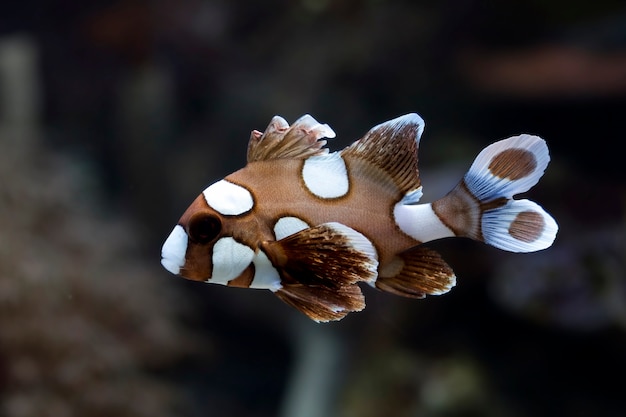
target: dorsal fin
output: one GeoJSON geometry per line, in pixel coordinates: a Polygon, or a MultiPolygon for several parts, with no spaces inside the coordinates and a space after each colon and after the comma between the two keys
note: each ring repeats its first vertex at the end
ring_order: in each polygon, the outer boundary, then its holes
{"type": "Polygon", "coordinates": [[[278,159],[301,159],[316,155],[328,154],[328,149],[323,146],[327,143],[321,138],[335,138],[335,132],[326,124],[320,124],[311,116],[307,114],[296,120],[291,127],[281,116],[274,116],[263,134],[256,130],[252,131],[248,146],[247,157],[247,162],[278,159]]]}
{"type": "Polygon", "coordinates": [[[424,121],[419,115],[411,113],[383,123],[376,126],[366,133],[364,137],[352,144],[341,152],[342,156],[347,157],[351,156],[362,159],[379,168],[389,175],[403,194],[410,193],[419,200],[418,191],[421,186],[418,169],[418,156],[419,140],[424,129],[424,121]]]}

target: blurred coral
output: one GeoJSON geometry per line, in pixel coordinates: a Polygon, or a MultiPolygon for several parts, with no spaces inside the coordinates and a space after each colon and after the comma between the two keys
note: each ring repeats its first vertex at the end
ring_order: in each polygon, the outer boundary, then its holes
{"type": "Polygon", "coordinates": [[[177,389],[151,374],[179,360],[193,348],[193,338],[177,324],[181,304],[166,282],[159,282],[156,267],[143,261],[131,223],[118,214],[107,216],[108,206],[97,206],[97,196],[89,174],[73,159],[37,149],[17,130],[5,130],[0,132],[0,319],[0,414],[7,417],[46,416],[169,416],[177,407],[177,389]]]}

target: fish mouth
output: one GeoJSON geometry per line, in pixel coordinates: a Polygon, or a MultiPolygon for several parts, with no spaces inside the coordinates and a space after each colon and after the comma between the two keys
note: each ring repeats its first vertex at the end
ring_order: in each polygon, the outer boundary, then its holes
{"type": "Polygon", "coordinates": [[[172,274],[179,275],[180,269],[180,265],[174,260],[166,258],[162,258],[161,261],[161,265],[172,274]]]}
{"type": "Polygon", "coordinates": [[[161,253],[161,265],[172,274],[179,275],[182,267],[185,265],[185,258],[188,242],[188,238],[187,234],[182,226],[176,225],[168,237],[163,245],[161,253]]]}

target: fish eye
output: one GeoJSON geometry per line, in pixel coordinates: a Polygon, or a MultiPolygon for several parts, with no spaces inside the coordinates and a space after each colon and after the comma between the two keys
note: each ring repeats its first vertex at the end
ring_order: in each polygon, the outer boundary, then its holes
{"type": "Polygon", "coordinates": [[[210,242],[218,235],[221,230],[221,221],[214,215],[203,213],[199,213],[192,217],[189,222],[187,230],[190,239],[200,244],[204,244],[210,242]]]}

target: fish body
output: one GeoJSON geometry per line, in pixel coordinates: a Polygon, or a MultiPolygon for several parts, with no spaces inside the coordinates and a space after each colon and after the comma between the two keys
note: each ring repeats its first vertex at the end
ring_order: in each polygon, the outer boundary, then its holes
{"type": "Polygon", "coordinates": [[[559,228],[553,218],[533,201],[512,199],[514,195],[524,192],[537,183],[549,161],[548,147],[540,137],[528,135],[515,136],[490,145],[480,153],[466,175],[450,193],[433,203],[419,204],[422,192],[418,168],[418,147],[425,123],[418,114],[409,114],[375,126],[364,137],[342,150],[330,153],[323,138],[332,138],[336,133],[307,114],[290,126],[279,116],[274,117],[265,132],[253,131],[250,138],[246,166],[206,188],[187,209],[163,245],[161,262],[166,269],[189,279],[238,287],[268,289],[284,301],[317,321],[339,320],[350,312],[362,310],[366,305],[358,282],[365,282],[384,291],[415,298],[446,293],[457,283],[454,271],[437,253],[421,243],[448,237],[468,237],[509,251],[530,252],[550,247],[559,228]]]}

